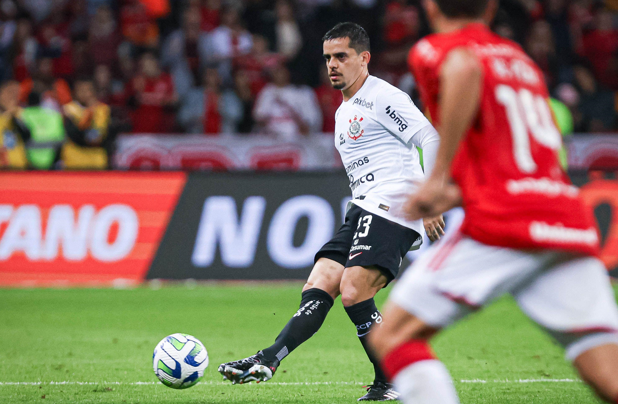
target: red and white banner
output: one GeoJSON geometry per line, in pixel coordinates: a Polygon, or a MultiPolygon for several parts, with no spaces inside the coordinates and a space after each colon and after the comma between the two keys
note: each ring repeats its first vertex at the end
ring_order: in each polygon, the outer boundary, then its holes
{"type": "Polygon", "coordinates": [[[618,170],[618,135],[614,134],[612,135],[576,135],[568,142],[568,167],[572,170],[606,170],[613,171],[618,170]]]}
{"type": "Polygon", "coordinates": [[[65,173],[5,172],[0,175],[0,286],[32,286],[72,284],[87,285],[140,283],[147,272],[186,181],[186,173],[149,173],[97,172],[65,173]]]}
{"type": "Polygon", "coordinates": [[[113,163],[115,168],[122,169],[165,170],[213,170],[218,171],[239,170],[284,170],[289,171],[319,169],[329,169],[341,167],[341,161],[335,148],[332,134],[316,134],[300,138],[293,142],[283,142],[272,137],[264,135],[224,135],[216,136],[194,135],[182,135],[123,135],[118,138],[113,163]]]}

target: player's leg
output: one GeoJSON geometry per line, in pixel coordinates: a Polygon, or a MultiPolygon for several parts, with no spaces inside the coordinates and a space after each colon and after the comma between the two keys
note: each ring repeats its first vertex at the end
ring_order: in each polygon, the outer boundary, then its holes
{"type": "Polygon", "coordinates": [[[224,376],[224,380],[229,380],[234,384],[241,384],[253,381],[265,381],[271,379],[281,361],[295,349],[317,332],[323,323],[334,301],[339,294],[339,286],[344,268],[342,264],[327,258],[322,257],[317,260],[311,273],[304,287],[299,308],[278,335],[273,345],[260,351],[256,354],[243,359],[226,363],[220,365],[218,371],[224,376]]]}
{"type": "Polygon", "coordinates": [[[377,293],[381,289],[388,283],[389,279],[377,268],[366,268],[357,266],[344,269],[341,285],[341,298],[346,312],[356,328],[358,337],[369,359],[373,365],[375,376],[367,394],[360,401],[381,398],[388,398],[395,399],[398,395],[390,390],[390,385],[380,366],[379,362],[369,349],[368,340],[370,334],[382,321],[381,314],[375,304],[374,297],[377,293]]]}
{"type": "Polygon", "coordinates": [[[458,403],[457,394],[447,369],[435,356],[429,345],[429,339],[437,332],[439,328],[431,327],[395,303],[389,301],[384,309],[384,320],[382,326],[378,328],[372,334],[369,341],[388,378],[393,381],[395,388],[401,395],[401,399],[404,403],[425,404],[433,403],[450,404],[458,403]]]}
{"type": "Polygon", "coordinates": [[[374,367],[375,373],[375,379],[368,392],[361,400],[384,400],[397,398],[397,394],[393,392],[377,361],[368,349],[367,339],[375,325],[381,323],[381,315],[376,306],[374,296],[396,276],[403,258],[413,244],[420,239],[420,235],[415,231],[409,228],[401,226],[386,219],[356,207],[360,212],[348,258],[340,287],[342,302],[349,317],[356,327],[359,339],[374,367]]]}
{"type": "Polygon", "coordinates": [[[428,340],[438,330],[445,327],[525,282],[539,266],[537,257],[514,250],[485,246],[456,232],[448,235],[432,247],[406,271],[393,290],[385,307],[382,325],[370,336],[370,343],[379,359],[386,374],[395,384],[404,403],[425,404],[441,403],[450,404],[458,403],[457,395],[447,369],[435,356],[429,347],[428,340]]]}
{"type": "Polygon", "coordinates": [[[593,388],[599,396],[608,402],[614,404],[618,404],[618,337],[616,337],[614,342],[607,341],[607,343],[596,346],[585,351],[576,357],[573,363],[583,380],[593,388]]]}
{"type": "Polygon", "coordinates": [[[303,288],[301,302],[298,310],[289,321],[277,337],[273,345],[262,350],[264,357],[271,361],[280,361],[296,348],[317,332],[323,323],[339,292],[339,287],[344,269],[343,265],[330,259],[322,257],[318,259],[306,283],[303,288]]]}
{"type": "Polygon", "coordinates": [[[549,266],[528,284],[516,291],[514,295],[520,307],[529,317],[541,325],[565,347],[567,360],[572,361],[582,378],[587,383],[606,401],[615,404],[618,400],[618,309],[606,269],[598,259],[587,257],[574,258],[560,253],[549,266]]]}
{"type": "Polygon", "coordinates": [[[301,344],[317,332],[323,323],[335,299],[340,293],[340,285],[345,264],[351,244],[353,232],[351,222],[356,226],[359,210],[350,209],[345,222],[334,237],[320,249],[316,255],[314,267],[303,289],[299,308],[278,335],[274,344],[249,357],[239,360],[221,364],[218,370],[225,378],[235,384],[253,381],[265,381],[271,378],[282,360],[301,344]]]}

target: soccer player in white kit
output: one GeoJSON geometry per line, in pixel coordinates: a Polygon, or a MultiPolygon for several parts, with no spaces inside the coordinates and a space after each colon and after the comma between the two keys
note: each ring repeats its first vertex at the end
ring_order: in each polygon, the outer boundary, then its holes
{"type": "Polygon", "coordinates": [[[357,330],[357,335],[374,365],[376,378],[360,401],[384,401],[396,399],[398,395],[391,387],[367,348],[366,341],[374,325],[381,323],[381,315],[374,302],[374,295],[396,277],[403,258],[410,249],[418,248],[422,240],[421,234],[424,229],[432,241],[443,235],[444,222],[441,215],[423,220],[408,220],[403,215],[403,206],[407,196],[424,177],[416,147],[423,148],[426,173],[431,172],[439,143],[435,129],[413,103],[408,95],[388,83],[369,74],[368,65],[370,60],[369,39],[363,28],[354,23],[340,23],[323,37],[323,51],[330,79],[334,88],[342,90],[343,102],[336,113],[335,145],[340,154],[348,176],[353,199],[347,209],[345,222],[331,240],[317,252],[314,267],[303,289],[300,308],[277,337],[273,345],[248,358],[223,364],[218,368],[224,378],[235,383],[270,380],[282,359],[318,331],[338,295],[357,330]]]}

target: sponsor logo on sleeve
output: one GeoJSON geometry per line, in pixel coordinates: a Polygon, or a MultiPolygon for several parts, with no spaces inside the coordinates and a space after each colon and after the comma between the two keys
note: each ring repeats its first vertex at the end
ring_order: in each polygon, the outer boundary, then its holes
{"type": "Polygon", "coordinates": [[[399,128],[398,128],[400,132],[404,132],[408,127],[408,123],[398,112],[393,109],[392,110],[390,105],[385,108],[386,115],[390,118],[397,124],[399,128]]]}

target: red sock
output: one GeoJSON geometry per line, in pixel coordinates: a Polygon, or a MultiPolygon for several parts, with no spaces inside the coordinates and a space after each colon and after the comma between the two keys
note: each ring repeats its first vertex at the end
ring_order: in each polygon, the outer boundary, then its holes
{"type": "Polygon", "coordinates": [[[433,360],[435,357],[428,343],[424,340],[411,340],[402,344],[387,354],[382,361],[381,365],[384,372],[391,381],[401,370],[414,363],[425,360],[433,360]]]}

